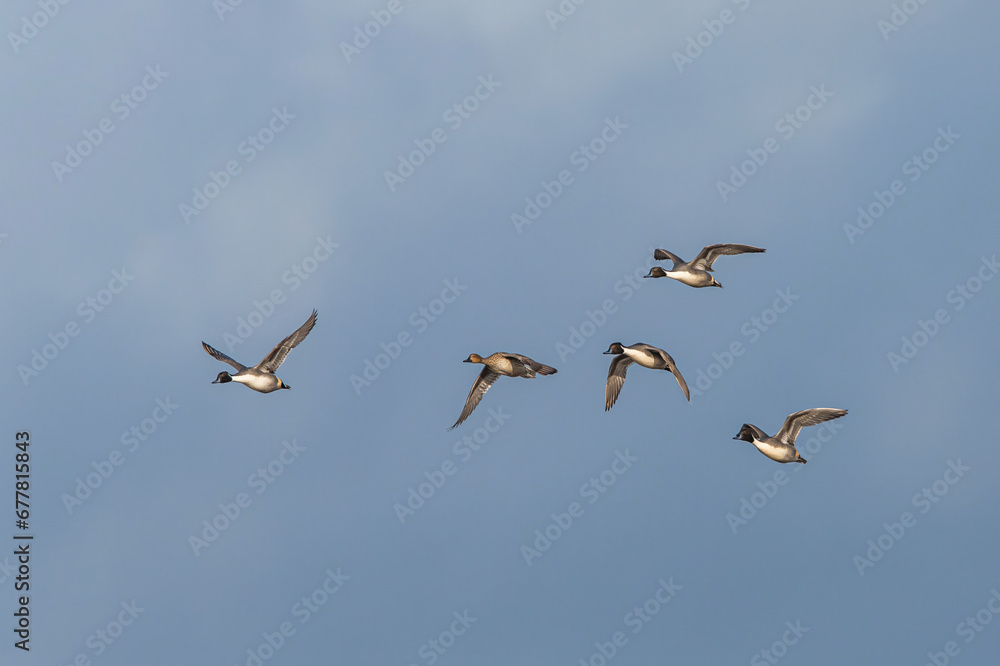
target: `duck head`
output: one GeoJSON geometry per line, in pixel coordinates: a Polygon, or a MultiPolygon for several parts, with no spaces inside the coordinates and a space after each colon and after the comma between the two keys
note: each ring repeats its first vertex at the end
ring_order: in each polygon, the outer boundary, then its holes
{"type": "Polygon", "coordinates": [[[758,430],[753,426],[749,424],[743,424],[742,428],[734,438],[733,436],[733,440],[737,440],[749,442],[753,442],[758,430]]]}
{"type": "Polygon", "coordinates": [[[463,362],[470,363],[483,363],[483,359],[480,355],[473,353],[468,356],[463,362]]]}
{"type": "Polygon", "coordinates": [[[649,272],[644,278],[659,278],[666,277],[667,275],[666,271],[661,267],[657,266],[651,268],[649,272]]]}
{"type": "Polygon", "coordinates": [[[616,342],[611,344],[608,350],[603,354],[620,354],[624,353],[624,347],[620,342],[616,342]]]}
{"type": "Polygon", "coordinates": [[[211,384],[223,383],[227,383],[233,381],[231,376],[227,371],[223,371],[218,374],[216,379],[211,384]]]}

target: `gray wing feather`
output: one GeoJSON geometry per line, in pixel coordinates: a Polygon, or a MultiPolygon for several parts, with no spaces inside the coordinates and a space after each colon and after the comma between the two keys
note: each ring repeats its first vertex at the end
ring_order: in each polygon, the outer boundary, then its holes
{"type": "Polygon", "coordinates": [[[488,367],[484,367],[471,389],[460,417],[449,430],[453,429],[465,421],[477,407],[483,396],[500,376],[499,374],[493,371],[488,367]]]}
{"type": "Polygon", "coordinates": [[[690,392],[686,382],[671,356],[663,350],[659,350],[669,365],[669,371],[673,374],[679,385],[687,400],[690,401],[690,392]]]}
{"type": "Polygon", "coordinates": [[[316,323],[318,312],[314,309],[311,315],[302,326],[277,345],[256,367],[263,372],[274,373],[284,361],[291,350],[301,343],[310,332],[316,323]]]}
{"type": "Polygon", "coordinates": [[[220,361],[227,363],[239,372],[246,370],[247,368],[227,355],[215,349],[203,341],[202,344],[206,352],[214,358],[220,361]]]}
{"type": "Polygon", "coordinates": [[[780,430],[774,437],[778,440],[792,445],[802,427],[812,426],[847,415],[847,410],[830,408],[814,408],[805,410],[789,415],[780,430]]]}
{"type": "Polygon", "coordinates": [[[558,371],[556,369],[536,361],[524,355],[513,353],[503,353],[506,357],[515,359],[519,361],[527,367],[534,371],[543,375],[549,375],[554,374],[558,371]]]}
{"type": "Polygon", "coordinates": [[[631,348],[642,347],[652,353],[660,356],[663,361],[667,364],[667,370],[673,374],[686,398],[690,402],[690,392],[686,382],[678,369],[672,357],[665,351],[659,348],[643,343],[637,343],[631,348]]]}
{"type": "Polygon", "coordinates": [[[627,369],[633,362],[631,358],[623,354],[614,357],[610,365],[606,384],[605,405],[605,411],[609,411],[615,403],[620,393],[626,377],[627,369]]]}
{"type": "Polygon", "coordinates": [[[680,257],[666,250],[660,249],[656,249],[654,252],[654,259],[659,261],[670,260],[673,262],[673,269],[677,268],[685,263],[680,257]]]}
{"type": "Polygon", "coordinates": [[[712,272],[714,263],[721,255],[733,255],[745,253],[756,253],[765,252],[765,249],[759,248],[753,246],[740,244],[717,244],[704,247],[692,263],[692,267],[712,272]]]}

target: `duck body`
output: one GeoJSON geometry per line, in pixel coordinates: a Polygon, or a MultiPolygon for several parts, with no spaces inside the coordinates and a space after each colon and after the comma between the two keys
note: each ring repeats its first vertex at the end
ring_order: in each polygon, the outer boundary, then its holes
{"type": "Polygon", "coordinates": [[[286,389],[291,388],[280,379],[272,373],[263,372],[252,368],[248,368],[233,375],[223,371],[213,383],[228,383],[229,381],[240,383],[260,393],[269,393],[281,389],[286,389]],[[228,379],[223,379],[223,375],[228,376],[228,379]]]}
{"type": "Polygon", "coordinates": [[[669,370],[672,364],[672,359],[664,351],[654,347],[645,343],[636,343],[628,347],[623,346],[619,352],[610,352],[615,353],[623,354],[639,365],[651,369],[658,369],[669,370]]]}
{"type": "Polygon", "coordinates": [[[681,268],[673,270],[666,270],[660,267],[653,267],[648,275],[643,277],[654,278],[667,277],[678,281],[691,287],[700,288],[712,286],[722,287],[721,283],[718,283],[713,276],[706,271],[693,269],[684,264],[681,268]]]}

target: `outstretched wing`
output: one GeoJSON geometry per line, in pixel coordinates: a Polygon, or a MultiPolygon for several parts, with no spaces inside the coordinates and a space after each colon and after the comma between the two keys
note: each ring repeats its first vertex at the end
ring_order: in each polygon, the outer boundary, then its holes
{"type": "Polygon", "coordinates": [[[789,444],[793,444],[801,428],[814,425],[847,415],[847,410],[830,408],[814,408],[801,411],[788,416],[782,427],[775,436],[778,440],[789,444]]]}
{"type": "Polygon", "coordinates": [[[609,411],[615,403],[619,395],[625,380],[628,367],[635,361],[623,353],[614,357],[610,365],[606,384],[605,401],[605,411],[609,411]]]}
{"type": "Polygon", "coordinates": [[[673,261],[673,268],[676,269],[685,263],[680,257],[666,250],[660,249],[656,249],[654,252],[654,259],[658,261],[669,260],[673,261]]]}
{"type": "Polygon", "coordinates": [[[692,263],[693,268],[709,271],[713,271],[712,267],[715,261],[722,255],[732,255],[746,253],[761,253],[767,250],[752,246],[739,244],[717,244],[704,247],[692,263]]]}
{"type": "Polygon", "coordinates": [[[206,352],[217,360],[227,363],[239,372],[246,370],[247,368],[227,355],[215,349],[203,341],[202,344],[206,352]]]}
{"type": "Polygon", "coordinates": [[[453,429],[462,423],[468,418],[478,405],[484,395],[500,376],[499,374],[493,371],[488,367],[484,367],[471,389],[460,417],[449,430],[453,429]]]}
{"type": "Polygon", "coordinates": [[[504,353],[504,356],[518,360],[523,364],[535,372],[545,375],[549,375],[557,373],[556,369],[538,362],[524,355],[513,353],[504,353]]]}
{"type": "Polygon", "coordinates": [[[316,323],[318,312],[314,309],[311,315],[301,327],[278,344],[256,367],[263,372],[274,373],[283,362],[287,356],[289,352],[305,339],[316,323]]]}
{"type": "Polygon", "coordinates": [[[673,374],[679,385],[687,400],[690,401],[690,392],[687,384],[671,356],[666,352],[661,349],[658,349],[659,352],[666,362],[667,362],[669,371],[673,374]]]}

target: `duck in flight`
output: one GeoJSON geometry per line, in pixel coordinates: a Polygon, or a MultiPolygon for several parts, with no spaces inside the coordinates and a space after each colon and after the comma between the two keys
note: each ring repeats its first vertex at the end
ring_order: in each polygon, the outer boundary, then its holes
{"type": "Polygon", "coordinates": [[[549,366],[539,363],[524,355],[512,353],[497,352],[485,358],[473,353],[462,362],[483,364],[485,366],[473,384],[460,417],[449,430],[453,429],[465,421],[477,407],[485,393],[501,375],[512,377],[535,378],[536,374],[548,375],[555,374],[557,370],[549,366]]]}
{"type": "Polygon", "coordinates": [[[744,424],[739,432],[733,439],[752,443],[760,452],[769,458],[781,463],[797,462],[805,464],[807,459],[802,458],[794,445],[795,440],[802,427],[813,426],[834,419],[839,418],[847,414],[847,410],[830,408],[811,408],[789,415],[781,428],[775,436],[770,437],[754,424],[744,424]]]}
{"type": "Polygon", "coordinates": [[[642,367],[665,370],[673,374],[686,398],[690,401],[690,393],[687,384],[670,355],[663,350],[644,343],[636,343],[627,347],[618,342],[611,344],[608,350],[603,354],[616,354],[610,365],[606,385],[606,394],[605,411],[610,410],[616,402],[626,377],[627,368],[633,363],[637,363],[642,367]]]}
{"type": "Polygon", "coordinates": [[[261,393],[268,393],[281,389],[287,389],[291,387],[273,374],[283,362],[291,350],[304,340],[316,323],[318,312],[314,309],[311,315],[301,327],[283,340],[258,364],[250,369],[202,341],[202,345],[206,352],[218,360],[227,363],[237,370],[235,375],[223,370],[212,383],[226,383],[235,381],[261,393]]]}
{"type": "Polygon", "coordinates": [[[660,261],[670,259],[673,263],[672,269],[666,270],[660,267],[653,267],[645,277],[650,278],[668,277],[679,281],[687,285],[698,288],[712,286],[723,287],[709,272],[713,272],[713,264],[721,255],[733,255],[745,253],[764,253],[765,249],[748,245],[736,244],[717,244],[704,247],[694,260],[690,262],[686,262],[676,255],[666,250],[656,249],[654,253],[654,259],[660,261]]]}

